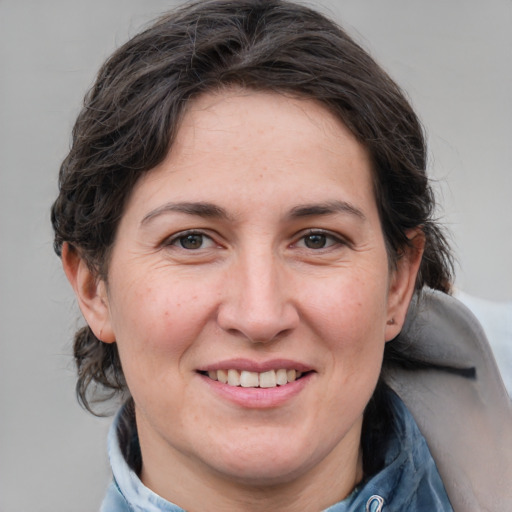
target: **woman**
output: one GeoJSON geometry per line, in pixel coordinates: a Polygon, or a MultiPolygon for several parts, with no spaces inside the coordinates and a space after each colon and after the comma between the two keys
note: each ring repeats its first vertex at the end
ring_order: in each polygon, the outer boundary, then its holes
{"type": "MultiPolygon", "coordinates": [[[[108,446],[115,479],[101,510],[335,510],[466,510],[500,501],[504,494],[467,493],[450,472],[450,462],[433,457],[421,432],[431,432],[408,380],[428,383],[433,373],[438,381],[470,388],[476,362],[429,358],[403,330],[411,298],[426,286],[447,293],[451,279],[450,254],[440,229],[432,220],[433,200],[425,172],[425,147],[420,123],[397,86],[341,29],[313,10],[283,1],[215,0],[189,4],[166,16],[120,48],[103,66],[74,128],[73,146],[60,171],[60,194],[52,209],[56,248],[88,325],[75,338],[79,399],[90,410],[91,386],[125,394],[126,400],[112,427],[108,446]],[[412,414],[388,384],[407,398],[412,414]]],[[[445,300],[429,291],[409,317],[421,316],[422,305],[445,300]]]]}

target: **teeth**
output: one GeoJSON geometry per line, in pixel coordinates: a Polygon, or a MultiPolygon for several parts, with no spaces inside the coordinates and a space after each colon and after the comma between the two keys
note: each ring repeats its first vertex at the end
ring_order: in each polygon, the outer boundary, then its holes
{"type": "Polygon", "coordinates": [[[295,381],[302,375],[302,372],[291,369],[286,369],[270,370],[262,373],[233,369],[208,371],[209,378],[231,386],[239,386],[247,388],[272,388],[278,386],[282,386],[295,381]]]}
{"type": "Polygon", "coordinates": [[[291,370],[287,370],[287,378],[288,382],[292,382],[296,380],[296,370],[292,369],[291,370]]]}
{"type": "Polygon", "coordinates": [[[259,375],[259,386],[262,388],[269,388],[276,387],[277,385],[276,372],[273,370],[269,370],[271,371],[264,372],[259,375]]]}
{"type": "Polygon", "coordinates": [[[277,385],[284,385],[288,383],[287,371],[284,369],[280,369],[276,371],[276,381],[277,385]]]}
{"type": "Polygon", "coordinates": [[[224,384],[227,384],[228,382],[228,376],[227,371],[223,370],[218,370],[217,372],[213,372],[211,373],[216,373],[218,381],[224,384]]]}
{"type": "Polygon", "coordinates": [[[228,384],[231,386],[240,386],[240,374],[237,370],[233,369],[229,369],[227,373],[228,377],[228,384]]]}
{"type": "Polygon", "coordinates": [[[259,384],[259,380],[258,373],[255,372],[243,371],[240,374],[240,385],[243,387],[257,387],[259,384]]]}

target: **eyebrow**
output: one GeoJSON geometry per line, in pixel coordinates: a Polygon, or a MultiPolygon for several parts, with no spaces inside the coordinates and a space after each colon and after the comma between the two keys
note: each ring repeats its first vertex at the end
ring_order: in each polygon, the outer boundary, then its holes
{"type": "MultiPolygon", "coordinates": [[[[231,221],[232,219],[226,210],[214,204],[206,202],[169,202],[153,210],[144,216],[141,222],[141,226],[146,224],[158,216],[168,213],[182,213],[187,215],[231,221]]],[[[356,217],[362,220],[366,220],[366,217],[362,211],[348,202],[336,200],[323,203],[319,203],[300,205],[293,207],[287,216],[290,220],[313,216],[332,215],[338,213],[348,214],[356,217]]]]}
{"type": "Polygon", "coordinates": [[[289,214],[289,218],[294,219],[305,217],[313,216],[332,215],[338,213],[348,214],[357,217],[362,220],[366,220],[366,217],[362,211],[353,205],[345,201],[334,200],[323,203],[308,204],[296,206],[297,207],[292,208],[289,214]]]}
{"type": "Polygon", "coordinates": [[[230,220],[230,217],[224,209],[211,203],[205,202],[178,202],[180,203],[169,202],[159,207],[145,215],[141,221],[141,225],[147,224],[149,222],[153,219],[163,214],[176,212],[205,218],[210,218],[226,220],[230,220]]]}

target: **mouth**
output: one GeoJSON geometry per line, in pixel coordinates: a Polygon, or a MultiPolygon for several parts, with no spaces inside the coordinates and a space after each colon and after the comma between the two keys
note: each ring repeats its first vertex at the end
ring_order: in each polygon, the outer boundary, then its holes
{"type": "Polygon", "coordinates": [[[253,388],[274,388],[283,386],[296,381],[311,373],[311,371],[304,372],[294,369],[281,369],[258,372],[229,368],[231,369],[223,369],[203,371],[198,372],[212,380],[234,387],[253,388]]]}

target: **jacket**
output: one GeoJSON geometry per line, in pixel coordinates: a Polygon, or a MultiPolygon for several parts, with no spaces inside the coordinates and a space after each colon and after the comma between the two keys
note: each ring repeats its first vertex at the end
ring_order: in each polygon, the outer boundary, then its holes
{"type": "Polygon", "coordinates": [[[385,381],[398,394],[412,414],[426,440],[435,461],[455,512],[504,512],[512,509],[512,406],[484,332],[474,315],[458,300],[440,292],[427,289],[412,303],[400,339],[407,346],[408,354],[439,366],[464,369],[474,369],[474,379],[462,378],[456,372],[425,370],[412,371],[396,366],[385,373],[385,381]]]}

